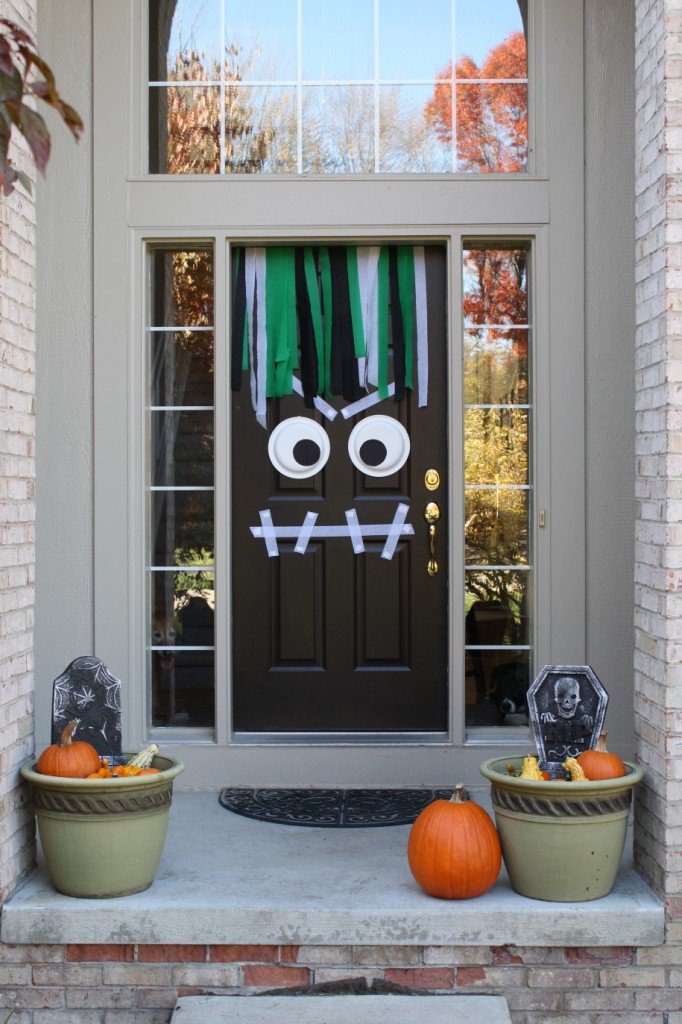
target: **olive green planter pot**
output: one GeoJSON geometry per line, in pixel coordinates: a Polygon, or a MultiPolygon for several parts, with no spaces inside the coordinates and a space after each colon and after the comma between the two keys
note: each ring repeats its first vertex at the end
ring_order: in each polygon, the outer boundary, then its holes
{"type": "Polygon", "coordinates": [[[492,784],[492,800],[505,863],[513,889],[524,896],[545,901],[578,902],[593,900],[608,895],[615,881],[625,842],[633,788],[642,778],[642,770],[626,762],[627,776],[613,780],[581,782],[542,782],[511,777],[506,770],[510,763],[519,771],[524,758],[508,757],[488,760],[481,765],[480,771],[492,784]]]}
{"type": "Polygon", "coordinates": [[[41,841],[52,882],[57,890],[69,896],[99,898],[129,895],[147,889],[154,879],[165,840],[174,779],[185,769],[183,763],[157,754],[152,766],[160,769],[159,774],[121,779],[70,779],[43,775],[35,771],[36,761],[22,767],[21,774],[31,785],[41,841]]]}

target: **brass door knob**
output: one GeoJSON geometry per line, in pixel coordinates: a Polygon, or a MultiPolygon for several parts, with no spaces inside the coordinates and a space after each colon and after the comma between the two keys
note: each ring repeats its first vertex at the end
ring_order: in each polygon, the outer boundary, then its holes
{"type": "Polygon", "coordinates": [[[438,504],[434,502],[429,502],[426,506],[424,512],[424,519],[428,525],[429,531],[430,558],[427,567],[427,572],[430,577],[434,577],[437,575],[439,568],[436,558],[436,534],[437,524],[440,519],[441,513],[438,504]]]}

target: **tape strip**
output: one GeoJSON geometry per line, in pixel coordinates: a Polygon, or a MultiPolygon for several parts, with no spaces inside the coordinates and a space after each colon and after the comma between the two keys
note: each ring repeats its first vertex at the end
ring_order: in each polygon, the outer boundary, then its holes
{"type": "Polygon", "coordinates": [[[377,386],[378,374],[378,265],[380,251],[380,246],[358,247],[358,271],[367,359],[364,369],[364,373],[360,380],[361,385],[373,384],[377,386]]]}
{"type": "Polygon", "coordinates": [[[295,552],[302,555],[306,553],[307,547],[314,527],[317,519],[317,513],[308,511],[299,532],[297,542],[295,546],[295,552]]]}
{"type": "MultiPolygon", "coordinates": [[[[319,397],[315,397],[313,400],[314,407],[330,421],[334,420],[338,413],[331,405],[319,397]]],[[[304,395],[303,387],[301,381],[293,375],[292,382],[293,391],[300,396],[304,395]]]]}
{"type": "Polygon", "coordinates": [[[248,331],[250,370],[250,390],[253,409],[257,413],[257,376],[256,363],[254,355],[254,316],[256,271],[254,251],[251,247],[244,249],[248,331]]]}
{"type": "Polygon", "coordinates": [[[263,510],[259,512],[261,524],[261,535],[265,541],[267,552],[269,557],[277,557],[279,553],[275,530],[273,526],[271,514],[269,510],[263,510]]]}
{"type": "Polygon", "coordinates": [[[429,371],[428,348],[428,327],[425,255],[424,246],[414,246],[414,255],[415,304],[416,316],[417,352],[418,391],[418,407],[426,406],[428,399],[428,381],[429,371]]]}
{"type": "MultiPolygon", "coordinates": [[[[298,540],[303,527],[295,526],[272,526],[261,519],[262,526],[250,526],[250,532],[255,539],[264,539],[273,538],[281,540],[298,540]]],[[[414,535],[414,530],[411,524],[406,523],[396,526],[395,520],[390,524],[373,524],[363,525],[359,524],[358,529],[362,538],[387,538],[392,531],[396,532],[397,537],[414,535]]],[[[313,526],[310,532],[310,538],[326,539],[350,537],[349,525],[313,526]]]]}
{"type": "MultiPolygon", "coordinates": [[[[387,399],[381,395],[379,391],[375,391],[346,406],[340,411],[344,419],[348,419],[387,399]]],[[[388,387],[388,397],[395,395],[395,383],[391,383],[388,387]]]]}
{"type": "Polygon", "coordinates": [[[354,553],[359,554],[364,553],[365,549],[361,531],[356,511],[353,509],[346,510],[345,514],[350,538],[352,543],[354,553]]]}
{"type": "Polygon", "coordinates": [[[399,539],[401,535],[409,509],[408,505],[400,502],[394,516],[393,522],[388,531],[386,542],[383,549],[381,557],[388,560],[392,559],[399,539]]]}

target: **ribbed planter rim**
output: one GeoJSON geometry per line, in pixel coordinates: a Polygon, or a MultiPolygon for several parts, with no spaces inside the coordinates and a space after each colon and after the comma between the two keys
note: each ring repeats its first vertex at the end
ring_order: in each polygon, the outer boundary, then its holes
{"type": "MultiPolygon", "coordinates": [[[[117,779],[75,779],[43,774],[36,771],[37,759],[31,759],[21,767],[21,776],[38,788],[67,790],[85,793],[109,792],[113,790],[126,792],[150,787],[169,782],[185,770],[184,763],[168,756],[156,754],[152,765],[161,769],[158,774],[117,779]],[[164,762],[169,766],[163,769],[160,762],[164,762]]],[[[133,757],[134,753],[125,753],[125,757],[133,757]]]]}
{"type": "Polygon", "coordinates": [[[517,766],[517,762],[522,762],[523,758],[516,755],[505,757],[497,757],[484,761],[480,766],[480,773],[497,787],[517,791],[526,791],[536,796],[564,798],[568,796],[582,797],[609,793],[633,787],[642,780],[644,774],[641,768],[630,762],[624,762],[628,774],[619,778],[604,780],[594,780],[585,782],[541,781],[512,777],[506,773],[506,765],[511,763],[517,766]]]}

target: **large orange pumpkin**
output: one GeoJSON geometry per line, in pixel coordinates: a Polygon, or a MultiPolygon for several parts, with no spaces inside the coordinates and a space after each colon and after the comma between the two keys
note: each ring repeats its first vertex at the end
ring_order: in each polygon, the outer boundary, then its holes
{"type": "Polygon", "coordinates": [[[588,780],[592,781],[619,778],[626,775],[626,768],[621,758],[616,754],[609,752],[606,747],[606,733],[602,732],[599,737],[596,748],[585,751],[578,756],[577,760],[588,780]]]}
{"type": "Polygon", "coordinates": [[[463,785],[458,785],[451,800],[436,800],[423,810],[413,825],[408,842],[408,860],[413,876],[422,889],[432,896],[448,899],[466,899],[481,895],[493,885],[499,874],[501,863],[501,847],[495,826],[486,811],[474,802],[463,798],[463,785]]]}
{"type": "Polygon", "coordinates": [[[44,774],[58,777],[75,778],[85,778],[100,768],[100,756],[92,745],[84,741],[73,741],[73,735],[79,723],[72,721],[63,730],[59,744],[52,744],[43,751],[37,763],[37,772],[44,774]]]}

